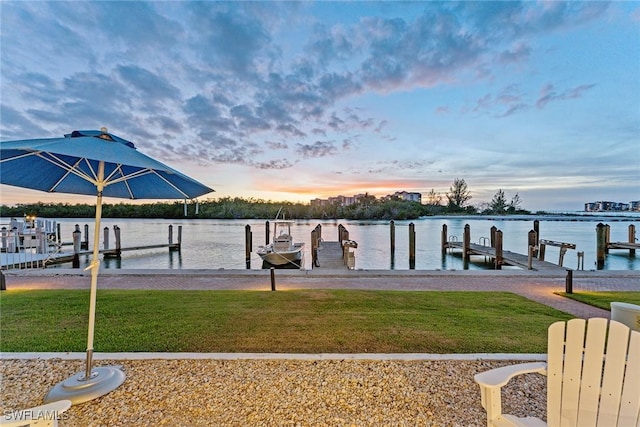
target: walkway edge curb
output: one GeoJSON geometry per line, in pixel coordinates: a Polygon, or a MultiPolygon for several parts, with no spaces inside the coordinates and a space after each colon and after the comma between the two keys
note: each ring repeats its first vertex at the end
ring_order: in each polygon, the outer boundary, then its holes
{"type": "MultiPolygon", "coordinates": [[[[169,353],[147,352],[129,352],[125,353],[94,353],[93,360],[188,360],[192,359],[205,360],[308,360],[312,361],[323,360],[356,360],[379,361],[429,361],[448,360],[458,361],[491,360],[546,361],[547,354],[485,353],[453,354],[409,353],[349,353],[345,354],[335,353],[317,353],[313,354],[291,353],[169,353]]],[[[42,359],[83,360],[87,357],[85,352],[3,352],[0,355],[0,360],[29,359],[42,359]]]]}

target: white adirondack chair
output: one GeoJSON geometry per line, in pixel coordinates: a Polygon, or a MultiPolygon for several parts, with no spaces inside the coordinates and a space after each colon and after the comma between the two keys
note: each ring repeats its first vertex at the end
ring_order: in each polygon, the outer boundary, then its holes
{"type": "Polygon", "coordinates": [[[21,410],[11,411],[0,418],[0,426],[7,427],[57,427],[61,414],[71,407],[71,401],[67,400],[60,400],[36,407],[21,410]]]}
{"type": "Polygon", "coordinates": [[[556,322],[548,328],[548,347],[547,362],[526,363],[502,367],[478,374],[474,377],[481,390],[481,402],[487,413],[487,425],[493,426],[610,427],[640,427],[640,331],[631,331],[625,324],[602,318],[593,318],[586,321],[582,319],[573,319],[567,322],[556,322]],[[547,422],[533,417],[520,418],[502,413],[501,404],[501,389],[513,376],[526,373],[539,373],[547,376],[547,422]]]}

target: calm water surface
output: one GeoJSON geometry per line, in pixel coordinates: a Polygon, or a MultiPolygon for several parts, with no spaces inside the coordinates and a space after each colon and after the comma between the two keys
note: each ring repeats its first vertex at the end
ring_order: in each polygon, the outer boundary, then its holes
{"type": "MultiPolygon", "coordinates": [[[[596,269],[596,225],[600,222],[610,225],[611,241],[628,241],[628,230],[630,223],[636,226],[636,236],[640,239],[640,215],[624,218],[595,217],[577,220],[549,220],[542,217],[527,217],[519,219],[432,217],[410,221],[395,221],[396,250],[393,260],[390,254],[390,221],[359,221],[347,220],[333,221],[307,220],[297,221],[292,228],[293,240],[305,243],[304,268],[311,269],[310,243],[311,231],[321,223],[323,240],[337,240],[338,224],[343,224],[357,243],[356,269],[386,269],[409,270],[409,223],[414,222],[416,234],[416,270],[459,270],[466,269],[459,255],[441,256],[440,244],[442,225],[447,224],[449,237],[454,236],[461,242],[465,224],[470,224],[472,243],[480,243],[489,236],[492,225],[503,232],[503,249],[523,254],[527,253],[528,232],[533,229],[534,219],[539,219],[540,238],[576,244],[576,250],[567,250],[563,266],[575,269],[579,266],[577,252],[584,252],[584,270],[596,269]]],[[[151,269],[246,269],[244,239],[246,225],[251,225],[254,252],[251,256],[251,269],[262,269],[262,264],[254,249],[265,243],[265,220],[164,220],[142,219],[104,219],[100,227],[112,230],[114,225],[120,226],[122,248],[167,243],[169,224],[173,225],[176,242],[178,225],[182,226],[182,252],[170,254],[167,249],[153,249],[123,252],[121,260],[103,260],[102,268],[151,269]]],[[[640,270],[640,250],[633,257],[625,250],[611,250],[607,257],[604,270],[640,270]]],[[[63,241],[70,243],[75,224],[79,224],[84,231],[84,224],[89,224],[89,240],[93,241],[93,221],[84,219],[59,219],[63,241]]],[[[483,257],[473,257],[467,269],[489,269],[483,257]]],[[[547,246],[545,260],[558,263],[559,248],[547,246]]],[[[110,243],[114,246],[114,233],[110,230],[110,243]]],[[[80,262],[88,266],[88,257],[80,262]]]]}

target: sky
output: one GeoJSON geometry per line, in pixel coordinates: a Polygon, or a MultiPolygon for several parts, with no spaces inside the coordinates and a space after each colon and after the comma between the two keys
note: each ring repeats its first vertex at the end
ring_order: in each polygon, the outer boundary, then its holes
{"type": "MultiPolygon", "coordinates": [[[[535,1],[431,2],[320,1],[316,2],[76,1],[1,1],[0,12],[0,141],[58,137],[75,130],[108,128],[109,132],[134,142],[141,151],[216,189],[203,198],[235,197],[308,203],[311,199],[365,193],[379,197],[399,191],[428,193],[432,190],[444,197],[456,179],[465,179],[474,206],[489,202],[500,189],[509,201],[517,194],[527,210],[582,210],[586,202],[601,200],[625,202],[640,200],[640,2],[535,1]]],[[[1,204],[44,202],[93,203],[91,197],[44,193],[0,185],[1,204]]],[[[128,202],[116,198],[106,203],[128,202]]]]}

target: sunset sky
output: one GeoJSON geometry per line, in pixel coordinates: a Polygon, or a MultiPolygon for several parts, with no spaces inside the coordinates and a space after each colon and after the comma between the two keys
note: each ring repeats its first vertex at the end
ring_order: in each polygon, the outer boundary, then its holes
{"type": "MultiPolygon", "coordinates": [[[[640,2],[527,1],[471,2],[92,2],[1,1],[0,140],[59,137],[74,130],[108,128],[110,132],[134,142],[138,149],[217,190],[206,197],[236,197],[307,202],[315,198],[366,193],[380,196],[399,191],[446,193],[456,177],[466,180],[474,206],[487,201],[501,188],[510,200],[517,192],[526,210],[582,210],[585,202],[600,200],[627,202],[640,199],[640,2]]],[[[92,197],[55,195],[0,186],[1,204],[43,201],[93,202],[92,197]]]]}

